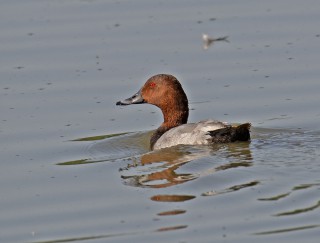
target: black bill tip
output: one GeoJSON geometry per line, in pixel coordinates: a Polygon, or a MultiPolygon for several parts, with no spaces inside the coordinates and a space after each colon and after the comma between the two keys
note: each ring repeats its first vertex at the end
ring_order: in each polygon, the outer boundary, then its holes
{"type": "Polygon", "coordinates": [[[116,105],[125,106],[125,105],[138,104],[145,103],[145,102],[141,94],[141,91],[139,91],[131,97],[121,101],[116,102],[116,105]]]}
{"type": "Polygon", "coordinates": [[[120,101],[116,102],[117,107],[118,106],[120,106],[129,105],[122,102],[123,101],[120,101]]]}

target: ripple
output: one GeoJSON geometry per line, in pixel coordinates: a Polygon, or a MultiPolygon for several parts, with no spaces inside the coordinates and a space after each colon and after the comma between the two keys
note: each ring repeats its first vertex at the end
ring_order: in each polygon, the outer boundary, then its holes
{"type": "Polygon", "coordinates": [[[299,214],[307,212],[312,211],[320,207],[320,202],[319,200],[316,204],[308,207],[296,209],[292,210],[293,211],[288,211],[276,214],[273,216],[286,216],[299,214]]]}
{"type": "Polygon", "coordinates": [[[319,228],[320,226],[320,225],[304,225],[306,226],[295,227],[279,229],[274,230],[266,231],[255,233],[253,234],[258,235],[265,235],[278,234],[283,233],[294,232],[298,231],[311,229],[315,228],[319,228]]]}

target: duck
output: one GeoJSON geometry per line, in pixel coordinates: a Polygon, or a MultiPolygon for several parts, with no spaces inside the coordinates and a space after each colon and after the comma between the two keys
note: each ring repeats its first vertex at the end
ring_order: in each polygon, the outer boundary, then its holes
{"type": "Polygon", "coordinates": [[[116,102],[116,106],[125,106],[135,104],[149,104],[154,105],[161,109],[164,120],[160,126],[152,133],[150,140],[150,150],[157,150],[178,145],[210,145],[220,143],[228,143],[240,141],[250,141],[250,123],[245,123],[238,125],[231,125],[227,123],[212,119],[204,120],[194,123],[188,123],[189,109],[189,104],[187,96],[183,89],[181,84],[175,76],[168,74],[158,74],[149,78],[140,90],[132,96],[126,99],[116,102]]]}

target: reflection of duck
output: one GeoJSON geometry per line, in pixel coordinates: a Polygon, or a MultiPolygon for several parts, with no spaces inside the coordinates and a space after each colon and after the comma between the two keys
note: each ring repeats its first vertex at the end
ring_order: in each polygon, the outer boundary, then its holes
{"type": "Polygon", "coordinates": [[[155,105],[161,109],[164,117],[164,121],[151,137],[150,144],[151,149],[159,149],[176,145],[181,144],[195,145],[196,144],[208,144],[223,143],[239,141],[248,141],[250,137],[249,129],[251,124],[247,123],[235,127],[219,121],[211,120],[201,121],[197,123],[187,123],[189,112],[187,97],[179,81],[174,76],[166,74],[159,74],[150,78],[138,92],[130,98],[117,102],[117,105],[125,105],[147,103],[155,105]]]}
{"type": "MultiPolygon", "coordinates": [[[[198,177],[190,173],[176,173],[176,170],[180,168],[183,165],[191,161],[199,158],[204,157],[209,155],[209,150],[190,153],[186,148],[180,147],[182,148],[174,148],[176,149],[168,148],[164,149],[147,153],[141,156],[141,166],[153,165],[152,172],[141,175],[136,175],[122,176],[122,179],[124,179],[126,184],[139,187],[144,187],[163,188],[183,183],[197,178],[198,177]]],[[[129,164],[129,170],[131,167],[129,164]]]]}
{"type": "Polygon", "coordinates": [[[168,148],[151,152],[141,156],[141,163],[137,166],[128,165],[125,169],[121,169],[123,173],[122,178],[127,186],[128,185],[138,187],[164,188],[183,183],[218,172],[240,167],[248,167],[252,165],[252,157],[248,143],[240,143],[235,146],[231,146],[235,144],[222,145],[214,147],[201,146],[196,148],[189,146],[180,146],[173,148],[168,148]],[[182,173],[184,172],[177,173],[177,170],[191,161],[214,155],[219,156],[219,152],[225,158],[225,153],[227,153],[228,162],[223,164],[216,165],[213,167],[191,173],[182,173]],[[142,175],[141,172],[145,167],[140,166],[147,166],[147,168],[142,175]]]}

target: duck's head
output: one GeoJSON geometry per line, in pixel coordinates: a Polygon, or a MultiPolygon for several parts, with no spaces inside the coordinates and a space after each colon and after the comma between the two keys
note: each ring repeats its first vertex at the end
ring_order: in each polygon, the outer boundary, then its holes
{"type": "Polygon", "coordinates": [[[182,124],[186,123],[188,118],[188,100],[186,95],[180,83],[174,76],[167,74],[160,74],[150,77],[142,88],[135,94],[131,97],[121,101],[117,101],[116,105],[122,105],[139,104],[146,103],[154,105],[158,107],[162,110],[164,117],[165,122],[175,123],[170,125],[175,125],[176,127],[177,123],[182,124]]]}

